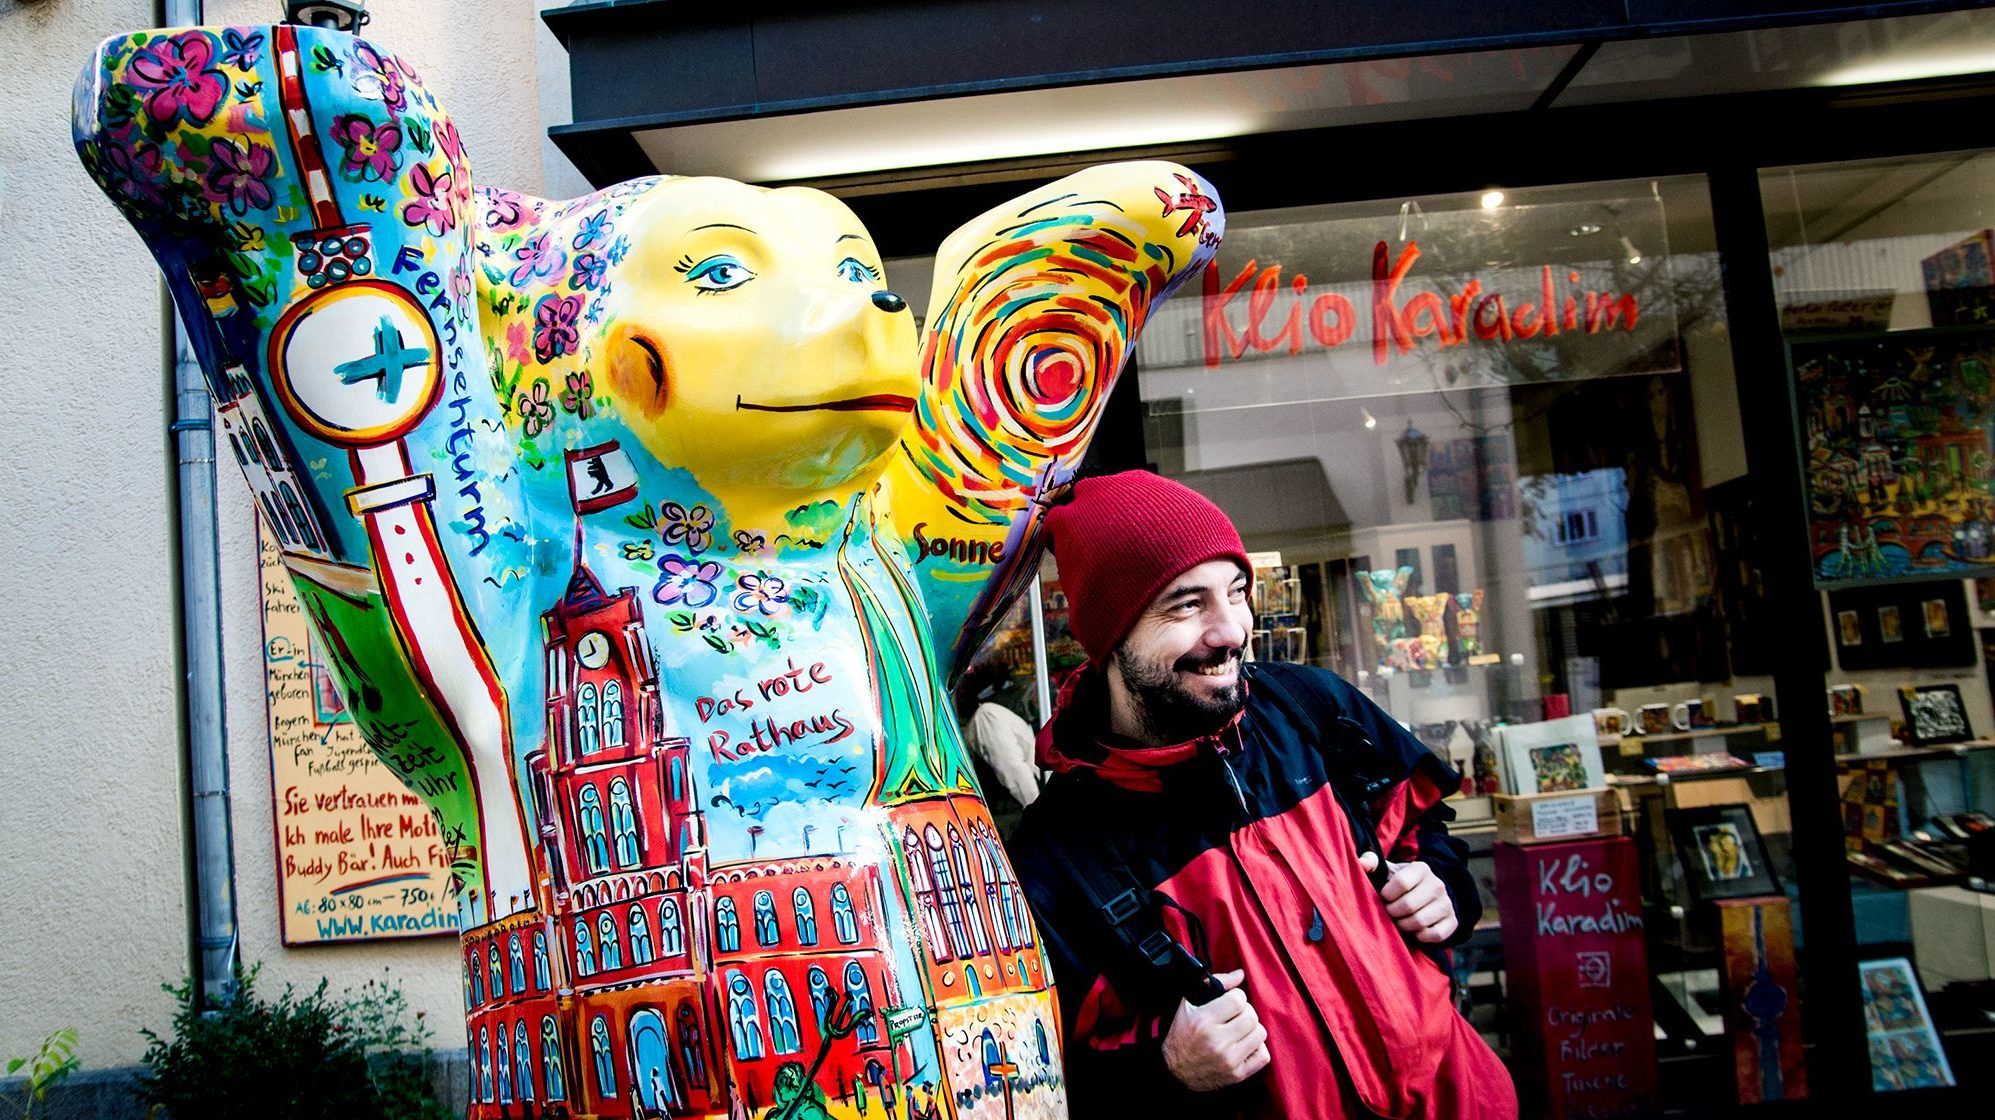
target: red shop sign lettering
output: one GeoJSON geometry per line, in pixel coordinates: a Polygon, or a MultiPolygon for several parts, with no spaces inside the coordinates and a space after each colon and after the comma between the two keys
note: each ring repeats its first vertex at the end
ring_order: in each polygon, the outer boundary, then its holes
{"type": "MultiPolygon", "coordinates": [[[[1580,272],[1567,270],[1562,283],[1550,264],[1540,267],[1538,289],[1508,301],[1502,293],[1485,291],[1484,280],[1472,277],[1454,293],[1428,290],[1404,294],[1401,289],[1420,254],[1417,242],[1407,242],[1395,260],[1383,239],[1374,246],[1369,322],[1373,363],[1381,366],[1423,344],[1445,349],[1475,340],[1502,345],[1572,333],[1633,332],[1642,314],[1637,295],[1584,288],[1580,272]]],[[[1333,291],[1308,298],[1308,277],[1297,271],[1285,285],[1294,298],[1279,321],[1269,321],[1284,284],[1280,262],[1262,267],[1257,259],[1248,261],[1230,282],[1223,282],[1217,260],[1208,264],[1203,275],[1204,365],[1213,369],[1250,351],[1265,353],[1286,347],[1290,354],[1301,354],[1310,340],[1325,350],[1342,346],[1355,335],[1362,317],[1350,298],[1333,291]],[[1235,304],[1244,291],[1244,320],[1235,304]]]]}

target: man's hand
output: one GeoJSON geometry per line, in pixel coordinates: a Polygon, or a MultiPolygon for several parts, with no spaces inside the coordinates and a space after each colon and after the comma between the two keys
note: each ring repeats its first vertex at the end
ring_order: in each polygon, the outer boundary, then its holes
{"type": "Polygon", "coordinates": [[[1226,991],[1220,997],[1200,1007],[1181,1000],[1162,1047],[1167,1067],[1178,1080],[1194,1091],[1211,1091],[1234,1085],[1263,1070],[1270,1062],[1266,1031],[1243,990],[1244,969],[1216,975],[1226,991]]]}
{"type": "MultiPolygon", "coordinates": [[[[1403,932],[1422,944],[1441,944],[1456,931],[1458,924],[1452,901],[1443,883],[1425,862],[1394,863],[1387,861],[1388,879],[1380,890],[1388,914],[1403,932]]],[[[1360,867],[1369,875],[1378,868],[1380,857],[1377,853],[1367,852],[1359,857],[1360,867]]]]}

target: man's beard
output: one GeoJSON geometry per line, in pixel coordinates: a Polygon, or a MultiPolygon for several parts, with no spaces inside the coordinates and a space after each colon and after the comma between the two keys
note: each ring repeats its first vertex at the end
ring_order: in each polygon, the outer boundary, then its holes
{"type": "Polygon", "coordinates": [[[1138,709],[1147,741],[1160,745],[1181,743],[1219,731],[1244,707],[1244,690],[1238,669],[1233,683],[1208,700],[1187,691],[1176,674],[1190,672],[1240,659],[1239,649],[1186,655],[1170,665],[1141,659],[1122,646],[1113,653],[1116,668],[1138,709]]]}

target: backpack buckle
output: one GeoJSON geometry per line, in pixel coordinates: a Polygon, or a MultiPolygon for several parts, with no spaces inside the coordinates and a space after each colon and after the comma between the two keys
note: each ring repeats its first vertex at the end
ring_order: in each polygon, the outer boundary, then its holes
{"type": "Polygon", "coordinates": [[[1172,963],[1174,955],[1180,947],[1164,930],[1158,929],[1141,940],[1136,948],[1154,967],[1165,967],[1172,963]]]}
{"type": "Polygon", "coordinates": [[[1135,888],[1128,888],[1114,896],[1101,906],[1101,911],[1106,919],[1111,925],[1120,926],[1131,920],[1142,910],[1142,900],[1135,888]]]}

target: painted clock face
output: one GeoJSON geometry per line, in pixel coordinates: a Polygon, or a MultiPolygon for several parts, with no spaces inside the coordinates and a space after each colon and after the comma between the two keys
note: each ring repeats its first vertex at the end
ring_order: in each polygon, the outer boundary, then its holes
{"type": "Polygon", "coordinates": [[[582,666],[591,670],[600,668],[607,662],[610,650],[610,642],[601,632],[590,632],[582,637],[577,646],[577,657],[582,666]]]}

